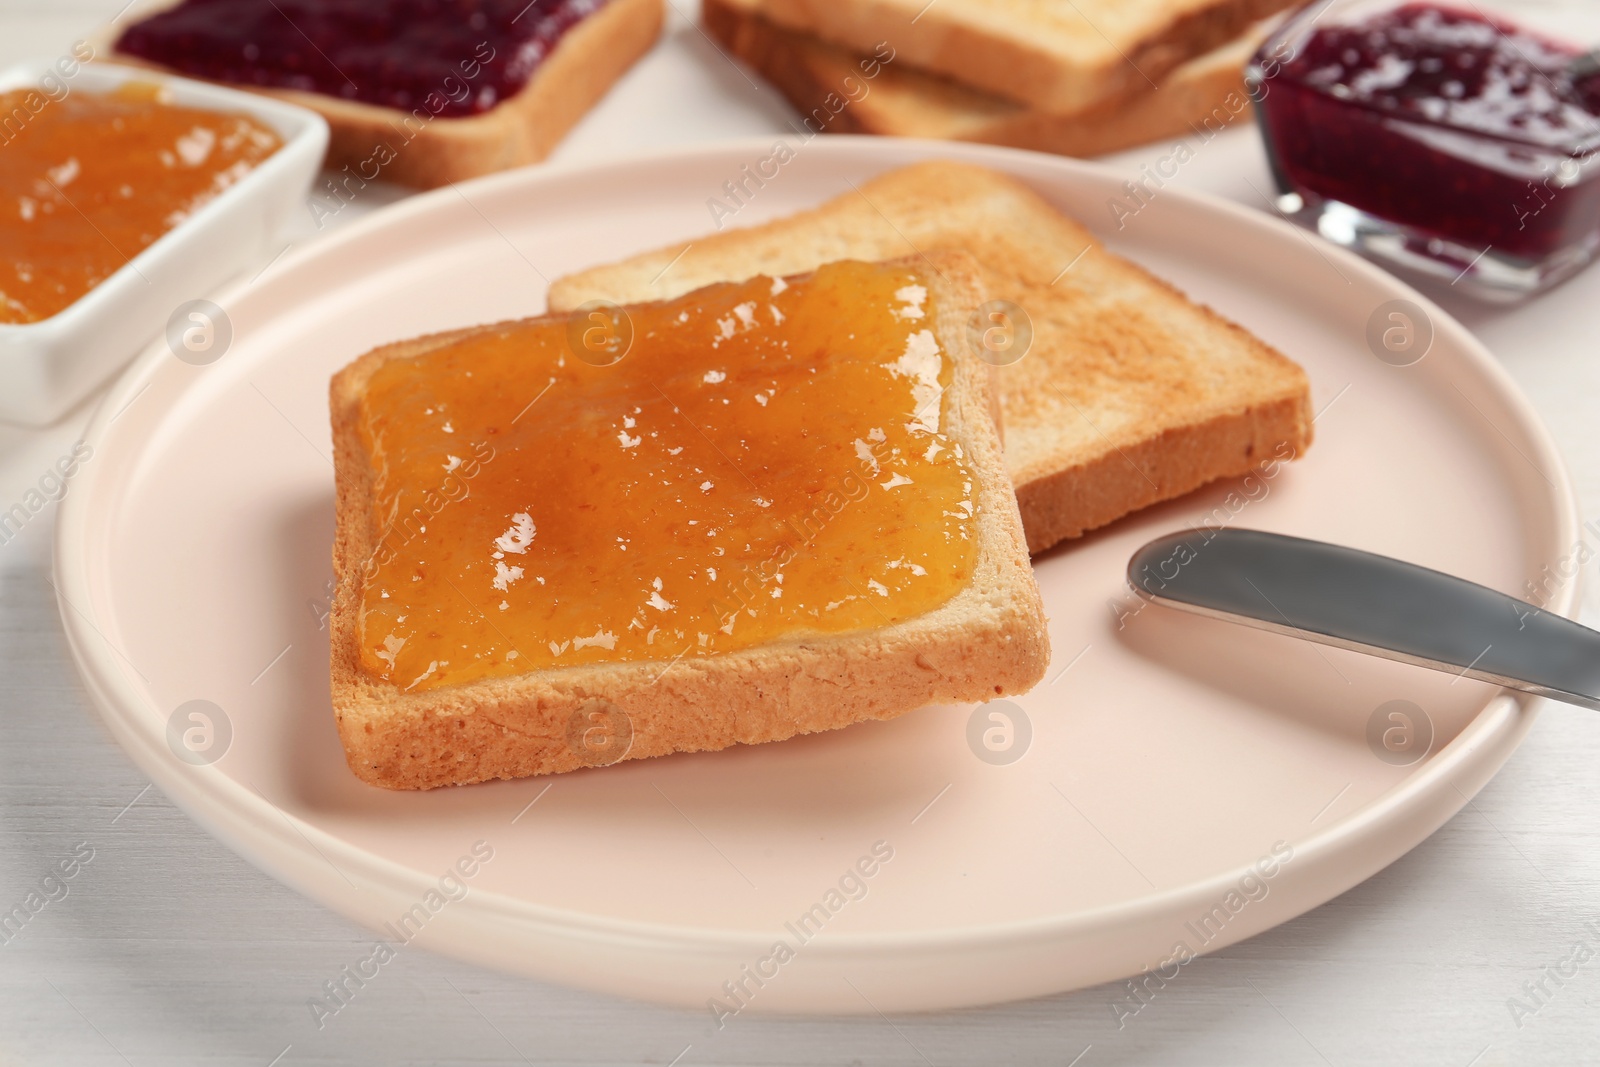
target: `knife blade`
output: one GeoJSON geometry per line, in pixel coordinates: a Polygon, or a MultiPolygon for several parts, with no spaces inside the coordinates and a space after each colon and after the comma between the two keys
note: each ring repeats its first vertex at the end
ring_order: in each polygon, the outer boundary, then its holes
{"type": "Polygon", "coordinates": [[[1149,542],[1131,556],[1126,577],[1136,593],[1154,603],[1489,682],[1600,710],[1600,632],[1488,587],[1396,559],[1333,544],[1255,530],[1206,530],[1176,532],[1149,542]]]}

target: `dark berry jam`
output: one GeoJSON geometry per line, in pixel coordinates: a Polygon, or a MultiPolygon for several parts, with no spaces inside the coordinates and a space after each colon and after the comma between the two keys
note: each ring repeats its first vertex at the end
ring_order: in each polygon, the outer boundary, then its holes
{"type": "Polygon", "coordinates": [[[605,0],[188,0],[131,26],[117,42],[116,50],[193,76],[234,84],[303,90],[409,111],[424,109],[433,116],[461,117],[484,113],[522,89],[569,28],[605,4],[605,0]]]}
{"type": "Polygon", "coordinates": [[[1384,219],[1473,248],[1493,248],[1498,255],[1537,262],[1591,238],[1600,224],[1600,187],[1588,162],[1600,144],[1600,79],[1587,64],[1572,64],[1582,50],[1488,18],[1472,9],[1408,3],[1356,23],[1316,27],[1289,58],[1264,48],[1255,63],[1262,126],[1281,186],[1292,191],[1337,201],[1384,219]]]}

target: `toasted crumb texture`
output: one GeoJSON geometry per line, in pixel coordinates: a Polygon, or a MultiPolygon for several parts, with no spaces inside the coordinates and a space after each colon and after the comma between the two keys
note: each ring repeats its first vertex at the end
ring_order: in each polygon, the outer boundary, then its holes
{"type": "Polygon", "coordinates": [[[1254,25],[1241,37],[1175,68],[1154,87],[1068,115],[1039,110],[867,53],[858,53],[783,27],[757,14],[759,0],[702,0],[702,23],[731,53],[776,86],[799,111],[807,128],[815,132],[868,134],[988,143],[1082,157],[1104,154],[1172,136],[1189,136],[1196,128],[1215,132],[1237,121],[1249,121],[1252,111],[1244,80],[1244,67],[1265,33],[1265,24],[1254,25]]]}
{"type": "Polygon", "coordinates": [[[761,273],[799,273],[840,258],[881,259],[913,252],[969,251],[981,264],[991,297],[1013,302],[1032,320],[1033,340],[1026,356],[1000,370],[1007,469],[1014,484],[1030,550],[1036,552],[1222,477],[1242,475],[1266,460],[1299,457],[1313,439],[1309,384],[1302,368],[1242,329],[1137,266],[1106,251],[1087,230],[1014,179],[968,164],[935,160],[891,171],[820,207],[766,225],[714,234],[556,280],[548,296],[551,309],[569,309],[595,297],[624,302],[667,298],[719,280],[740,280],[761,273]]]}
{"type": "Polygon", "coordinates": [[[1050,656],[1044,618],[992,415],[988,367],[965,351],[964,320],[983,297],[979,270],[960,254],[900,261],[926,279],[937,303],[936,337],[953,362],[953,380],[946,393],[948,434],[962,445],[975,479],[977,557],[971,582],[945,605],[916,618],[865,632],[787,640],[750,649],[666,662],[646,661],[545,670],[416,693],[372,680],[359,668],[359,620],[364,566],[376,543],[371,464],[358,429],[364,385],[379,367],[496,327],[486,326],[387,345],[360,358],[332,379],[330,398],[335,453],[337,530],[333,554],[337,585],[330,617],[333,706],[350,767],[362,780],[391,789],[417,789],[567,771],[596,764],[596,755],[576,739],[591,720],[630,738],[625,753],[609,748],[603,762],[774,741],[872,719],[888,719],[929,704],[980,701],[1025,691],[1041,678],[1050,656]]]}
{"type": "Polygon", "coordinates": [[[1254,22],[1293,5],[1294,0],[976,0],[762,0],[726,0],[792,30],[813,35],[856,52],[869,53],[886,46],[900,63],[1049,113],[1072,114],[1158,86],[1178,66],[1238,38],[1254,22]]]}
{"type": "MultiPolygon", "coordinates": [[[[663,0],[614,0],[567,31],[522,90],[483,114],[459,118],[434,118],[421,108],[413,113],[306,91],[227,84],[233,88],[262,93],[315,111],[326,119],[331,130],[326,168],[345,173],[335,181],[342,200],[373,179],[428,189],[545,159],[562,137],[658,39],[663,19],[663,0]]],[[[167,69],[112,50],[120,28],[129,21],[173,5],[177,0],[161,0],[140,6],[100,36],[95,49],[122,64],[167,69]]]]}

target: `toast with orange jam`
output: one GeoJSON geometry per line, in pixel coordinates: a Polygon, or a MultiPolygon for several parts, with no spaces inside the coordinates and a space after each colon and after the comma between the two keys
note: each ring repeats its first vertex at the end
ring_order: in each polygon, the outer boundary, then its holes
{"type": "Polygon", "coordinates": [[[336,591],[331,619],[333,707],[351,770],[373,785],[409,789],[551,773],[645,757],[769,741],[898,715],[931,703],[980,701],[1029,689],[1049,659],[1043,616],[991,407],[988,366],[968,351],[964,323],[982,297],[976,266],[959,254],[878,262],[839,261],[804,274],[717,284],[660,303],[595,307],[388,344],[345,367],[330,386],[337,486],[336,591]]]}

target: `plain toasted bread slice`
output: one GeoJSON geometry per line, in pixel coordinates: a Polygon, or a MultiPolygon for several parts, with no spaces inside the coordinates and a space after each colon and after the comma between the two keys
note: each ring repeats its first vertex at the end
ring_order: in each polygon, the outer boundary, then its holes
{"type": "Polygon", "coordinates": [[[974,0],[737,0],[741,7],[791,29],[816,36],[858,52],[871,52],[885,44],[898,62],[1045,111],[1073,115],[1104,101],[1160,87],[1170,70],[1239,37],[1254,22],[1293,4],[1293,0],[974,0]]]}
{"type": "Polygon", "coordinates": [[[874,56],[855,53],[812,36],[789,30],[755,13],[755,0],[702,0],[702,23],[727,49],[782,91],[812,130],[990,143],[1073,156],[1097,156],[1201,128],[1214,132],[1251,113],[1243,69],[1266,32],[1260,25],[1220,48],[1184,63],[1163,78],[1160,87],[1106,102],[1074,115],[1042,111],[874,56]]]}
{"type": "Polygon", "coordinates": [[[1299,456],[1312,441],[1309,383],[1300,367],[1247,332],[1133,264],[1105,250],[1086,229],[1015,180],[978,166],[937,160],[894,170],[814,209],[769,224],[706,236],[556,280],[548,296],[551,309],[569,309],[595,297],[620,302],[665,298],[716,281],[769,273],[798,273],[839,258],[884,259],[899,254],[968,251],[981,263],[991,296],[1020,305],[1032,321],[1032,349],[1000,373],[1007,468],[1014,483],[1030,549],[1033,553],[1219,478],[1244,474],[1263,461],[1299,456]]]}
{"type": "MultiPolygon", "coordinates": [[[[611,0],[562,36],[522,90],[482,114],[465,117],[434,117],[425,106],[409,112],[320,93],[228,83],[231,87],[260,93],[308,108],[325,117],[331,130],[326,167],[349,175],[336,181],[341,198],[374,179],[421,188],[432,188],[545,159],[561,139],[658,39],[663,19],[663,0],[611,0]]],[[[120,31],[107,28],[94,42],[97,53],[124,64],[183,74],[114,50],[120,31]]],[[[178,0],[153,0],[122,18],[122,27],[175,4],[178,0]]]]}
{"type": "MultiPolygon", "coordinates": [[[[390,361],[414,359],[461,338],[499,328],[487,326],[387,345],[358,359],[333,378],[330,392],[337,486],[336,589],[331,618],[333,706],[350,767],[364,781],[389,788],[412,789],[566,771],[593,763],[571,740],[571,723],[590,708],[621,709],[632,735],[626,759],[763,742],[899,715],[931,703],[981,701],[1030,688],[1042,675],[1050,655],[1043,614],[990,408],[990,369],[967,353],[961,338],[965,317],[982,296],[978,268],[964,255],[908,259],[897,263],[927,282],[935,310],[934,337],[951,362],[951,384],[942,393],[943,433],[959,445],[976,484],[971,491],[976,558],[971,577],[948,602],[909,619],[841,634],[803,634],[742,649],[690,656],[562,667],[412,692],[375,679],[360,668],[360,614],[367,561],[383,536],[374,508],[374,469],[360,430],[367,382],[390,361]]],[[[512,458],[497,458],[475,480],[519,477],[512,458]]],[[[511,438],[498,439],[510,456],[511,438]]]]}

